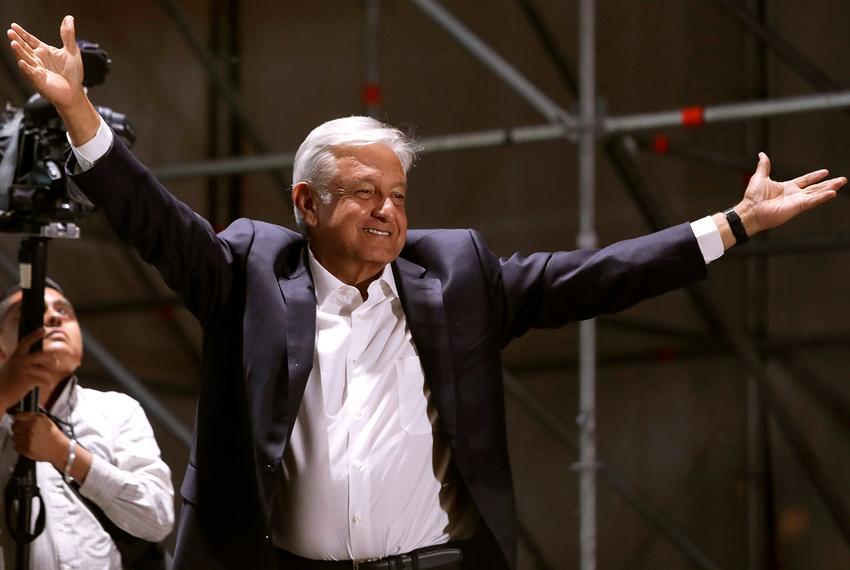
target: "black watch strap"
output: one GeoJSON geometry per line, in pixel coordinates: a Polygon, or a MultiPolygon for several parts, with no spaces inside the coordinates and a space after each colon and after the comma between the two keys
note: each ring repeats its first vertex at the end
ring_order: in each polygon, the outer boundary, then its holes
{"type": "Polygon", "coordinates": [[[729,208],[723,212],[734,236],[736,240],[736,245],[741,245],[747,242],[749,239],[740,217],[734,209],[735,208],[729,208]]]}

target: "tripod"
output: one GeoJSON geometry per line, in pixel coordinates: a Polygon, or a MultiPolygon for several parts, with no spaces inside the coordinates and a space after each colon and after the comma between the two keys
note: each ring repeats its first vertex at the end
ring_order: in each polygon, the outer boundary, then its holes
{"type": "MultiPolygon", "coordinates": [[[[16,542],[16,570],[29,570],[29,545],[43,532],[45,521],[45,512],[44,505],[38,486],[34,461],[20,455],[6,490],[5,499],[6,523],[10,533],[16,542]],[[32,518],[34,500],[38,502],[38,515],[33,527],[32,518]]],[[[19,250],[20,276],[22,290],[21,313],[18,335],[19,340],[42,326],[44,317],[44,295],[47,259],[47,239],[43,237],[28,237],[22,240],[19,250]]],[[[22,411],[38,411],[39,389],[35,388],[25,396],[18,407],[22,411]]],[[[40,339],[31,348],[30,353],[42,350],[42,343],[40,339]]]]}

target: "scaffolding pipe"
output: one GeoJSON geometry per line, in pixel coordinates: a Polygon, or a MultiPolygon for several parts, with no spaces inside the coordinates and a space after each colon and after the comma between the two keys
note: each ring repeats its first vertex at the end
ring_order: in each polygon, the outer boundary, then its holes
{"type": "MultiPolygon", "coordinates": [[[[431,153],[490,148],[508,145],[563,140],[567,131],[563,125],[545,124],[493,129],[463,133],[422,137],[419,141],[422,153],[431,153]]],[[[832,93],[789,98],[703,107],[704,122],[717,122],[761,118],[771,116],[850,107],[850,90],[832,93]]],[[[162,181],[178,179],[248,173],[291,168],[294,160],[294,153],[281,153],[257,156],[203,161],[153,169],[154,174],[162,181]]],[[[665,127],[687,126],[682,116],[684,111],[680,110],[607,118],[602,121],[601,129],[608,134],[621,134],[627,131],[665,127]]]]}
{"type": "MultiPolygon", "coordinates": [[[[721,340],[717,339],[703,342],[691,341],[679,344],[659,344],[644,348],[598,356],[597,365],[599,369],[606,368],[644,366],[663,366],[697,360],[717,360],[724,357],[737,358],[728,349],[728,345],[721,340]]],[[[840,333],[834,336],[770,341],[758,347],[760,352],[771,358],[784,358],[804,351],[846,349],[850,346],[850,334],[840,333]]],[[[540,373],[568,369],[575,370],[578,365],[578,359],[554,358],[513,364],[512,369],[517,373],[540,373]]],[[[839,399],[830,403],[837,409],[843,405],[839,399]]],[[[845,411],[844,417],[850,418],[850,405],[844,407],[845,411]]]]}
{"type": "Polygon", "coordinates": [[[380,44],[380,20],[381,0],[365,0],[363,40],[363,75],[362,98],[368,117],[379,118],[381,113],[380,70],[379,50],[380,44]]]}
{"type": "MultiPolygon", "coordinates": [[[[821,465],[811,460],[813,455],[801,432],[791,421],[790,415],[784,411],[784,407],[772,391],[770,384],[776,375],[769,373],[761,368],[757,344],[717,310],[702,287],[695,285],[687,289],[688,296],[704,322],[719,338],[723,338],[735,353],[748,372],[757,380],[764,395],[766,405],[774,412],[778,426],[800,461],[802,467],[817,491],[833,522],[847,544],[850,545],[850,511],[841,501],[836,499],[839,495],[830,484],[821,465]]],[[[662,212],[645,188],[634,186],[630,187],[635,201],[654,229],[660,229],[669,225],[662,212]]]]}
{"type": "Polygon", "coordinates": [[[820,91],[832,91],[841,89],[841,85],[823,71],[801,52],[764,23],[761,19],[736,0],[714,0],[723,7],[744,26],[746,30],[768,47],[780,60],[793,69],[814,88],[820,91]]]}
{"type": "MultiPolygon", "coordinates": [[[[602,463],[598,468],[599,479],[673,546],[680,553],[697,567],[704,570],[719,570],[719,565],[712,560],[709,555],[702,551],[667,514],[642,499],[628,481],[602,463]]],[[[521,407],[571,453],[574,457],[578,457],[578,446],[573,428],[552,412],[531,394],[529,390],[509,372],[503,369],[504,386],[507,394],[519,403],[521,407]]]]}
{"type": "Polygon", "coordinates": [[[576,124],[575,119],[523,76],[512,66],[479,38],[435,0],[410,0],[420,9],[487,67],[492,71],[552,123],[574,128],[576,124]]]}
{"type": "MultiPolygon", "coordinates": [[[[597,534],[596,483],[597,458],[596,447],[596,323],[595,318],[579,322],[579,412],[576,420],[580,430],[580,456],[576,468],[579,472],[579,505],[580,509],[579,536],[580,570],[595,570],[597,564],[596,555],[597,534]]],[[[595,47],[595,0],[580,0],[578,9],[579,47],[579,117],[580,125],[578,143],[578,227],[577,244],[580,249],[593,249],[598,244],[595,229],[595,184],[596,106],[595,47]]]]}
{"type": "Polygon", "coordinates": [[[607,118],[604,122],[604,131],[610,134],[668,127],[689,126],[700,126],[706,123],[721,122],[759,118],[819,110],[842,108],[850,107],[850,90],[822,94],[710,106],[703,107],[697,106],[680,109],[650,113],[607,118]]]}
{"type": "MultiPolygon", "coordinates": [[[[204,45],[190,24],[185,12],[175,0],[159,0],[161,7],[172,20],[193,54],[201,64],[230,108],[234,119],[239,125],[240,129],[257,153],[263,154],[267,153],[267,146],[243,109],[236,92],[229,84],[227,80],[222,74],[214,57],[204,45]]],[[[263,169],[268,171],[274,182],[281,189],[287,188],[287,184],[280,172],[273,169],[263,169]]],[[[291,204],[291,198],[290,193],[283,191],[284,198],[291,204]]]]}
{"type": "MultiPolygon", "coordinates": [[[[745,379],[746,466],[746,496],[747,569],[759,570],[775,567],[775,519],[771,440],[767,409],[764,403],[763,389],[752,375],[748,374],[745,379]]],[[[750,336],[760,347],[767,340],[769,303],[769,282],[768,257],[746,257],[744,268],[744,325],[750,336]]],[[[767,62],[765,44],[747,36],[745,40],[746,55],[744,64],[748,95],[758,100],[768,99],[767,62]]],[[[747,122],[745,130],[745,147],[751,157],[761,150],[770,153],[769,129],[766,120],[747,122]]],[[[760,22],[765,22],[765,0],[746,0],[747,7],[741,10],[755,9],[760,22]]],[[[761,363],[765,367],[769,356],[760,349],[761,363]]],[[[766,232],[761,242],[770,243],[773,232],[766,232]]]]}
{"type": "Polygon", "coordinates": [[[86,353],[91,357],[121,386],[141,404],[144,409],[183,445],[186,449],[190,448],[192,437],[190,432],[178,418],[167,409],[151,391],[140,381],[94,337],[84,329],[83,337],[86,353]]]}

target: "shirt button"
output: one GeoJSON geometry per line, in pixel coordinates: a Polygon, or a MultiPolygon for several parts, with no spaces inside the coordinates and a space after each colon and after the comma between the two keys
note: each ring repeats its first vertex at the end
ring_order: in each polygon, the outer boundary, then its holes
{"type": "Polygon", "coordinates": [[[273,464],[267,464],[266,467],[267,471],[272,472],[274,471],[274,467],[273,464]]]}
{"type": "Polygon", "coordinates": [[[362,520],[361,516],[357,515],[355,515],[352,520],[355,523],[360,523],[362,520]]]}
{"type": "Polygon", "coordinates": [[[363,470],[365,465],[363,461],[357,460],[356,459],[353,463],[353,467],[358,470],[363,470]]]}

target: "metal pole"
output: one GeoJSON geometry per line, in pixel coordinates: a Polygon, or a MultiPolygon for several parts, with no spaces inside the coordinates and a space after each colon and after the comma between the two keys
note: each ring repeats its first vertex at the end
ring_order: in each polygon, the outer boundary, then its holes
{"type": "MultiPolygon", "coordinates": [[[[20,284],[22,290],[20,322],[18,328],[18,340],[44,326],[45,305],[44,295],[47,261],[47,250],[48,240],[40,237],[28,237],[21,240],[19,252],[20,284]]],[[[43,509],[36,469],[36,461],[20,454],[11,477],[12,487],[18,492],[12,493],[13,501],[17,501],[16,526],[10,531],[16,542],[16,569],[27,570],[30,565],[30,544],[44,529],[37,521],[33,526],[33,504],[37,499],[40,504],[38,509],[43,509]]],[[[20,409],[27,412],[37,412],[39,407],[39,387],[34,387],[22,400],[20,409]]],[[[40,339],[30,347],[29,354],[40,352],[44,346],[40,339]]],[[[7,516],[7,523],[14,519],[7,516]]]]}
{"type": "Polygon", "coordinates": [[[380,35],[380,20],[381,0],[365,0],[365,5],[363,39],[363,77],[362,96],[367,115],[377,119],[381,113],[380,86],[380,63],[379,59],[380,35]]]}
{"type": "MultiPolygon", "coordinates": [[[[580,428],[580,458],[577,466],[580,478],[579,504],[580,508],[580,570],[595,570],[597,538],[596,485],[597,456],[596,451],[596,323],[594,318],[579,323],[579,380],[580,387],[578,424],[580,428]]],[[[579,229],[577,239],[578,247],[584,249],[595,248],[597,244],[595,228],[595,165],[596,125],[595,32],[595,0],[579,0],[579,106],[580,112],[579,159],[579,229]]]]}
{"type": "MultiPolygon", "coordinates": [[[[202,65],[222,96],[228,104],[235,120],[256,152],[263,154],[267,152],[267,147],[244,110],[235,91],[231,87],[219,68],[214,56],[206,48],[190,24],[185,12],[175,0],[159,0],[160,5],[166,13],[173,21],[176,27],[186,41],[190,50],[202,65]]],[[[291,203],[291,196],[285,189],[289,187],[282,174],[273,170],[269,169],[275,184],[282,189],[284,198],[291,203]]]]}
{"type": "MultiPolygon", "coordinates": [[[[735,353],[747,371],[757,379],[764,395],[765,405],[774,411],[778,427],[793,445],[798,456],[812,455],[805,440],[791,421],[790,414],[781,414],[777,407],[782,405],[770,389],[771,374],[762,369],[759,362],[758,349],[755,342],[729,321],[714,305],[703,288],[698,285],[693,285],[687,289],[687,293],[696,310],[709,329],[719,338],[724,339],[735,353]]],[[[823,469],[807,457],[800,462],[820,496],[834,523],[848,544],[850,544],[850,516],[846,516],[850,510],[835,500],[837,494],[823,474],[823,469]]],[[[662,204],[658,203],[644,185],[632,184],[629,189],[639,208],[653,229],[658,230],[670,225],[662,204]]],[[[637,167],[628,161],[615,162],[615,167],[623,169],[637,167]]],[[[615,153],[625,152],[622,148],[611,146],[615,153]]],[[[634,180],[631,172],[625,171],[624,175],[634,180]]]]}
{"type": "Polygon", "coordinates": [[[518,71],[474,34],[437,2],[433,0],[410,0],[485,65],[511,87],[530,104],[552,123],[571,128],[575,127],[576,122],[573,117],[553,101],[523,76],[518,71]]]}
{"type": "MultiPolygon", "coordinates": [[[[602,464],[598,466],[599,480],[617,495],[686,558],[698,568],[706,570],[716,570],[720,567],[689,538],[681,528],[664,512],[645,501],[624,478],[612,471],[606,465],[602,464]]],[[[527,413],[551,434],[575,456],[579,455],[576,440],[575,429],[552,412],[535,398],[524,384],[516,379],[511,373],[502,369],[506,393],[517,401],[527,413]]]]}
{"type": "MultiPolygon", "coordinates": [[[[747,445],[746,450],[747,474],[746,480],[747,538],[747,568],[751,570],[764,570],[775,567],[776,560],[772,560],[773,546],[771,529],[775,522],[771,520],[773,497],[769,424],[761,387],[756,379],[749,373],[745,379],[747,445]]],[[[767,339],[767,325],[769,296],[768,285],[769,274],[767,257],[746,257],[744,272],[745,304],[744,322],[747,332],[762,347],[767,339]]],[[[767,98],[767,55],[763,44],[748,35],[745,39],[746,52],[745,63],[745,76],[748,80],[748,95],[762,100],[767,98]]],[[[745,146],[752,157],[759,151],[769,152],[768,144],[770,140],[767,120],[748,122],[745,132],[745,146]]],[[[748,0],[748,7],[741,10],[755,9],[760,21],[764,23],[765,9],[764,0],[748,0]]],[[[762,366],[766,365],[767,354],[761,350],[762,366]]],[[[771,231],[760,240],[769,244],[771,231]]]]}
{"type": "MultiPolygon", "coordinates": [[[[560,140],[564,138],[565,129],[562,125],[542,124],[423,137],[420,141],[423,153],[429,153],[490,148],[513,144],[541,142],[560,140]]],[[[850,107],[850,90],[835,93],[705,107],[701,108],[704,123],[760,118],[770,116],[850,107]]],[[[159,180],[214,176],[291,168],[295,153],[281,153],[239,158],[230,158],[190,163],[152,169],[159,180]]],[[[602,120],[601,129],[607,133],[621,133],[631,130],[641,130],[668,127],[685,126],[687,122],[683,118],[683,109],[653,113],[606,118],[602,120]]]]}
{"type": "Polygon", "coordinates": [[[841,84],[830,77],[812,61],[783,38],[777,32],[766,25],[763,20],[750,12],[747,7],[736,0],[714,0],[720,4],[747,29],[747,31],[757,38],[772,51],[774,55],[798,73],[804,79],[818,91],[833,91],[841,88],[841,84]]]}
{"type": "Polygon", "coordinates": [[[83,336],[86,355],[90,356],[120,385],[141,404],[144,409],[182,444],[186,449],[190,447],[192,439],[191,433],[180,420],[165,407],[154,394],[147,389],[144,384],[140,381],[95,338],[83,328],[83,336]]]}
{"type": "Polygon", "coordinates": [[[607,118],[604,122],[604,129],[606,133],[612,134],[621,132],[681,126],[697,126],[706,123],[758,118],[826,109],[845,108],[850,106],[850,90],[823,94],[719,105],[703,107],[693,107],[650,113],[607,118]]]}

